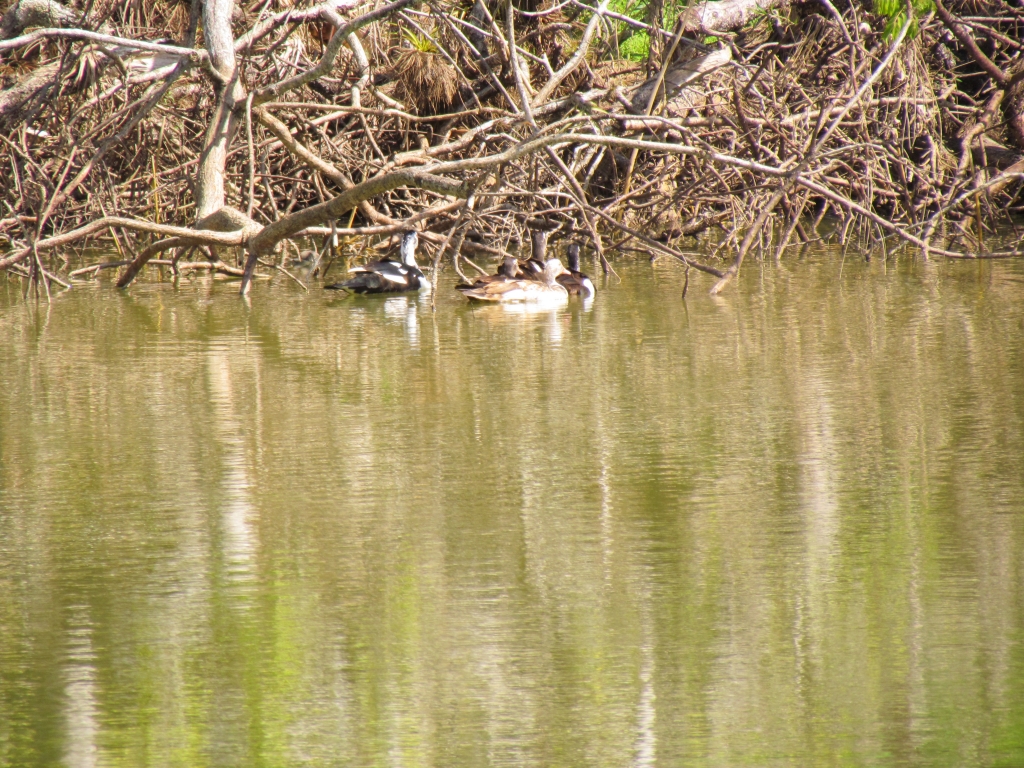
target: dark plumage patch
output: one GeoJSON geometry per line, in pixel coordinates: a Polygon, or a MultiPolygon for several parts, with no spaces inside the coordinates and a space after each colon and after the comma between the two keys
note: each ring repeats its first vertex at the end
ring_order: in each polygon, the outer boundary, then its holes
{"type": "Polygon", "coordinates": [[[325,286],[328,290],[345,290],[361,294],[403,292],[418,290],[427,283],[422,271],[415,267],[410,267],[390,259],[386,259],[355,268],[356,275],[351,279],[325,286]]]}

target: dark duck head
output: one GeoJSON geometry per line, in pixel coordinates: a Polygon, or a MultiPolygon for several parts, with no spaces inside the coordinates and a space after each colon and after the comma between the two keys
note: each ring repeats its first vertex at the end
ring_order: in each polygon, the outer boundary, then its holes
{"type": "Polygon", "coordinates": [[[579,256],[580,248],[577,243],[571,243],[568,247],[567,255],[568,267],[569,271],[574,272],[579,272],[579,256]]]}
{"type": "Polygon", "coordinates": [[[519,267],[523,275],[531,279],[540,279],[544,269],[546,258],[548,233],[543,230],[534,230],[531,234],[531,242],[532,250],[531,257],[527,260],[519,263],[519,267]]]}
{"type": "Polygon", "coordinates": [[[558,279],[559,283],[564,286],[570,295],[579,295],[585,298],[594,296],[596,292],[595,286],[589,277],[579,271],[579,254],[580,248],[577,243],[571,243],[568,248],[567,257],[569,268],[558,279]]]}

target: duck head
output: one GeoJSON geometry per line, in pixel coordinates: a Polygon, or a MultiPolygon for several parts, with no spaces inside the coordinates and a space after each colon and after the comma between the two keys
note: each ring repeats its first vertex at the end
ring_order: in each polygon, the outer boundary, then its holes
{"type": "Polygon", "coordinates": [[[580,248],[577,243],[571,243],[568,247],[567,255],[568,267],[570,271],[577,272],[579,271],[579,256],[580,248]]]}
{"type": "Polygon", "coordinates": [[[415,257],[415,253],[418,245],[418,235],[416,231],[408,231],[403,234],[400,249],[401,260],[404,265],[410,267],[418,267],[415,257]]]}
{"type": "Polygon", "coordinates": [[[546,258],[546,252],[548,233],[543,230],[534,230],[531,235],[532,249],[532,259],[543,264],[546,258]]]}
{"type": "Polygon", "coordinates": [[[558,276],[566,273],[566,270],[558,258],[554,258],[544,262],[544,277],[548,283],[555,283],[558,276]]]}
{"type": "Polygon", "coordinates": [[[507,278],[512,279],[516,277],[518,270],[518,264],[515,258],[510,256],[505,258],[499,272],[507,278]]]}

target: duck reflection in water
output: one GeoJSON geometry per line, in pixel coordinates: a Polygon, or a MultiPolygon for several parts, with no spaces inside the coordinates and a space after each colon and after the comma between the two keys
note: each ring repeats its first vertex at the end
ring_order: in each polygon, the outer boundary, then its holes
{"type": "Polygon", "coordinates": [[[290,259],[287,264],[287,268],[293,272],[299,278],[305,280],[318,269],[321,260],[319,254],[314,250],[304,249],[299,252],[298,256],[290,259]]]}
{"type": "Polygon", "coordinates": [[[384,303],[384,313],[386,318],[404,322],[406,338],[412,347],[417,347],[419,343],[419,325],[418,308],[416,300],[406,296],[397,296],[386,299],[384,303]]]}
{"type": "Polygon", "coordinates": [[[465,310],[475,323],[485,319],[493,327],[506,329],[515,336],[505,341],[510,344],[515,345],[523,342],[530,338],[537,339],[538,333],[544,344],[554,348],[560,348],[568,322],[572,316],[561,307],[532,303],[476,303],[468,306],[465,310]]]}

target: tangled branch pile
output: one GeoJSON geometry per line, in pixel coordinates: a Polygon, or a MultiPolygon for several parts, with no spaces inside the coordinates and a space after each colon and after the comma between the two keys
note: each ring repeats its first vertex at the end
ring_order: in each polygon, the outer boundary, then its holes
{"type": "Polygon", "coordinates": [[[819,239],[825,217],[835,238],[894,236],[929,258],[1016,255],[987,247],[996,229],[1020,213],[1024,158],[1024,6],[1003,0],[862,4],[858,1],[722,0],[685,9],[656,2],[622,13],[578,0],[414,4],[405,0],[378,7],[339,0],[314,5],[286,0],[126,3],[96,0],[77,8],[50,0],[17,0],[7,7],[0,31],[0,239],[0,267],[43,283],[124,265],[118,284],[125,285],[157,254],[173,250],[169,265],[244,274],[243,293],[255,269],[282,267],[291,250],[280,245],[314,234],[335,243],[363,243],[415,226],[433,251],[436,266],[449,257],[459,272],[471,256],[496,256],[530,224],[585,238],[607,270],[609,253],[634,250],[671,256],[716,277],[713,292],[725,287],[751,249],[780,256],[789,245],[819,239]],[[120,250],[121,260],[74,271],[83,250],[99,245],[120,250]],[[247,250],[245,265],[219,256],[225,245],[247,250]],[[696,258],[692,238],[706,238],[705,256],[696,258]]]}

